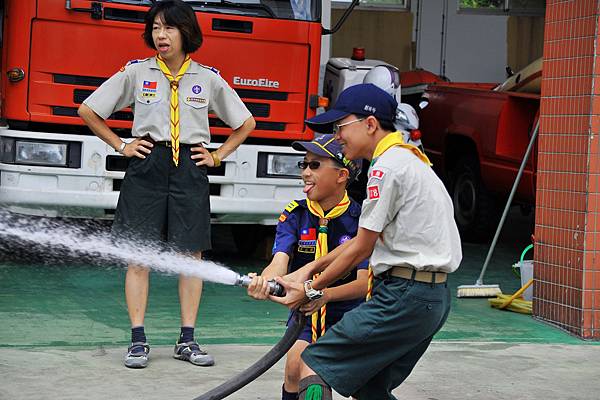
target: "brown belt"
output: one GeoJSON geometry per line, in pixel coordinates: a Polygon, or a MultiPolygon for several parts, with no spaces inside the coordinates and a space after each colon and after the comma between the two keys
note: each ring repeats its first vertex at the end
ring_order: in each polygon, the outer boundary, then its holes
{"type": "Polygon", "coordinates": [[[443,272],[439,272],[417,271],[411,268],[399,266],[396,266],[387,271],[386,271],[389,275],[406,279],[413,279],[416,281],[427,283],[443,283],[447,281],[447,273],[443,272]]]}

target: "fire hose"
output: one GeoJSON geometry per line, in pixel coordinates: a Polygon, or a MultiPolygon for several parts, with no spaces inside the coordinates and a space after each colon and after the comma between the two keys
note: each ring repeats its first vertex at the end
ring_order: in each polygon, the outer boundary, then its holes
{"type": "MultiPolygon", "coordinates": [[[[240,389],[260,376],[269,369],[283,357],[293,345],[304,328],[306,321],[306,317],[303,313],[295,312],[292,321],[285,334],[275,346],[261,358],[245,370],[220,385],[197,397],[193,400],[219,400],[226,397],[240,389]]],[[[269,281],[270,294],[280,297],[285,296],[285,291],[282,286],[273,281],[269,281]]],[[[239,276],[235,285],[247,287],[252,279],[247,276],[239,276]]]]}

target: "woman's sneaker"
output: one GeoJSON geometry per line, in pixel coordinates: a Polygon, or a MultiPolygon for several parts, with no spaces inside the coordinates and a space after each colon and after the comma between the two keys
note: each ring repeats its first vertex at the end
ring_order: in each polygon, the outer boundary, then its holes
{"type": "Polygon", "coordinates": [[[174,358],[181,360],[188,361],[195,365],[204,366],[210,366],[214,365],[214,358],[205,351],[201,349],[197,342],[186,342],[184,343],[176,343],[174,350],[174,358]]]}
{"type": "Polygon", "coordinates": [[[125,357],[124,363],[126,367],[133,368],[145,368],[148,364],[148,356],[150,349],[149,345],[144,342],[134,342],[129,346],[128,351],[125,357]]]}

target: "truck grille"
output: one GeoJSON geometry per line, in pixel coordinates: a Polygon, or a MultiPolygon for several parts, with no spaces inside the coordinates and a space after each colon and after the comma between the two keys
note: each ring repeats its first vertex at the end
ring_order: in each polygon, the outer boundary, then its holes
{"type": "MultiPolygon", "coordinates": [[[[71,107],[53,106],[52,111],[53,115],[63,116],[78,117],[77,108],[71,107]]],[[[133,121],[133,114],[130,112],[124,111],[120,111],[111,115],[108,119],[112,120],[116,120],[133,121]]]]}
{"type": "MultiPolygon", "coordinates": [[[[256,130],[285,131],[286,124],[281,122],[256,121],[256,130]]],[[[52,106],[53,115],[63,116],[78,117],[77,108],[71,107],[52,106]]],[[[133,121],[133,113],[126,111],[120,111],[111,115],[108,119],[111,120],[133,121]]],[[[228,127],[224,122],[217,118],[209,118],[209,126],[214,127],[228,127]]]]}

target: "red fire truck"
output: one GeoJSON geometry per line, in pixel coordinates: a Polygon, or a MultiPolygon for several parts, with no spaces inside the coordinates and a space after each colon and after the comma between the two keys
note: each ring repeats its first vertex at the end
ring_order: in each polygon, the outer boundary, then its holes
{"type": "MultiPolygon", "coordinates": [[[[92,1],[86,0],[0,0],[2,60],[0,150],[0,203],[9,210],[36,215],[95,218],[109,218],[114,212],[127,160],[92,134],[77,115],[77,108],[90,93],[128,61],[154,55],[141,40],[144,16],[150,4],[149,0],[92,1]]],[[[314,115],[319,102],[318,91],[321,39],[323,33],[331,33],[321,27],[321,0],[243,0],[239,2],[207,0],[189,2],[195,10],[205,37],[204,46],[192,57],[203,64],[215,66],[240,96],[256,119],[257,127],[249,139],[218,168],[210,169],[212,220],[219,223],[271,224],[290,199],[302,196],[302,186],[297,165],[300,156],[290,148],[290,141],[312,139],[313,133],[303,124],[305,119],[314,115]]],[[[132,114],[130,108],[112,114],[107,123],[123,138],[130,137],[132,114]]],[[[231,130],[214,116],[210,120],[213,142],[222,142],[231,130]]]]}

